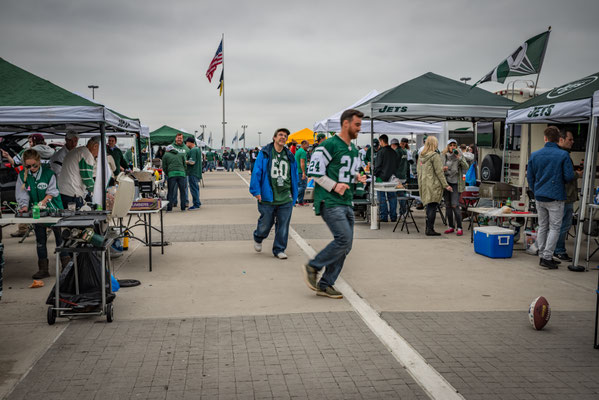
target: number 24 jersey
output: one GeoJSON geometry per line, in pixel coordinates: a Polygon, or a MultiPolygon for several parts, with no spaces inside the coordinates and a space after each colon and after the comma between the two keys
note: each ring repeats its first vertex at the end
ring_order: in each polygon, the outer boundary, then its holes
{"type": "Polygon", "coordinates": [[[337,193],[333,191],[329,192],[319,185],[315,183],[314,198],[314,203],[316,214],[320,215],[320,208],[323,202],[325,207],[332,207],[346,205],[352,206],[353,192],[355,188],[354,179],[360,168],[360,162],[358,150],[353,143],[347,144],[338,136],[334,136],[326,140],[317,147],[312,154],[308,170],[308,175],[314,177],[327,176],[336,182],[348,184],[351,187],[341,196],[337,193]]]}

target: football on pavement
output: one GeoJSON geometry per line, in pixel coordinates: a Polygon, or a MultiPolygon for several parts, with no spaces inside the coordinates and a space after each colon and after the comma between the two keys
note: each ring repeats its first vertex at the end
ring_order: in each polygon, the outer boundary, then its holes
{"type": "Polygon", "coordinates": [[[530,305],[528,314],[530,322],[534,329],[541,330],[548,322],[550,318],[551,312],[550,306],[547,301],[543,296],[538,296],[530,305]]]}

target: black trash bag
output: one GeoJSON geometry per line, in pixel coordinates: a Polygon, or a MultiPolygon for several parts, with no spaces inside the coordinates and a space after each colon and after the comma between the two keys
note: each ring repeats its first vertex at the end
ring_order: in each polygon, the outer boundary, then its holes
{"type": "MultiPolygon", "coordinates": [[[[78,266],[79,288],[80,294],[76,294],[74,261],[72,261],[65,267],[59,278],[60,288],[59,307],[70,308],[74,311],[87,312],[97,309],[101,304],[101,257],[100,253],[94,252],[88,253],[79,253],[77,258],[78,266]]],[[[110,275],[106,266],[106,302],[110,303],[114,300],[115,296],[111,289],[110,282],[110,275]]],[[[54,285],[47,299],[46,304],[51,305],[55,305],[55,285],[54,285]]]]}

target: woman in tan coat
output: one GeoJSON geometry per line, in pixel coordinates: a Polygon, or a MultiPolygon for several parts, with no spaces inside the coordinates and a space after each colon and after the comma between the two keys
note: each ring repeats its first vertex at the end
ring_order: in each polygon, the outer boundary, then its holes
{"type": "Polygon", "coordinates": [[[449,191],[453,190],[451,186],[447,183],[443,169],[443,163],[438,152],[438,142],[436,137],[430,136],[426,140],[424,147],[418,159],[417,170],[418,177],[419,191],[422,202],[426,207],[426,230],[425,234],[428,236],[438,236],[441,234],[434,231],[434,226],[437,209],[442,198],[444,188],[449,191]]]}

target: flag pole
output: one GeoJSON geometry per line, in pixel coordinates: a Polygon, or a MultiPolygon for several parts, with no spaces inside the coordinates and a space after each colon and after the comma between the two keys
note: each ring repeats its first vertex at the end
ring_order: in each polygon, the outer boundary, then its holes
{"type": "Polygon", "coordinates": [[[548,35],[546,40],[545,43],[541,57],[538,74],[537,75],[533,92],[533,99],[536,95],[536,92],[540,74],[541,72],[548,43],[551,31],[551,26],[549,26],[548,29],[548,35]]]}
{"type": "MultiPolygon", "coordinates": [[[[225,88],[224,81],[223,79],[222,86],[222,125],[223,137],[222,144],[223,142],[223,147],[226,146],[226,138],[225,127],[226,123],[225,114],[225,88]]],[[[222,42],[221,40],[222,46],[222,72],[224,78],[224,47],[225,49],[224,42],[224,32],[222,35],[222,42]]]]}

